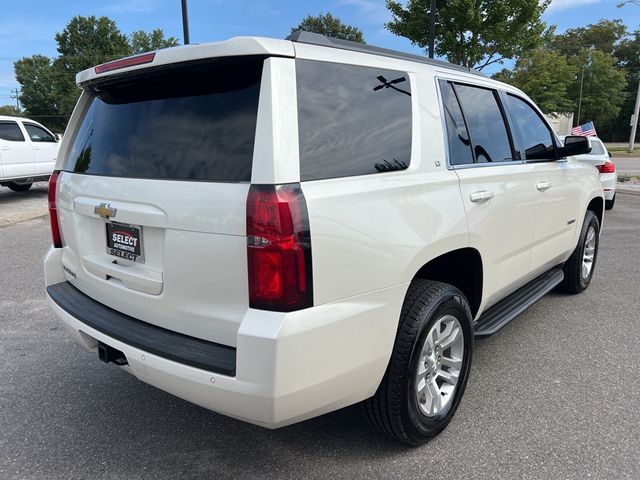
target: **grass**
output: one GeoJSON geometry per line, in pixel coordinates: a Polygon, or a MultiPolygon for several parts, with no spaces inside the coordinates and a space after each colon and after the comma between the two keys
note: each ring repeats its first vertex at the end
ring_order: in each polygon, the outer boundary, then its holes
{"type": "Polygon", "coordinates": [[[640,177],[635,176],[623,175],[619,175],[618,178],[618,182],[621,183],[631,183],[629,182],[636,183],[640,183],[640,177]]]}

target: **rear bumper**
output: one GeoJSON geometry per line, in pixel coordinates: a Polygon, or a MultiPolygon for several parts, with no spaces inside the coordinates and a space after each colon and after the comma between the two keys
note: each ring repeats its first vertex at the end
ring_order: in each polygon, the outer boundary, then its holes
{"type": "MultiPolygon", "coordinates": [[[[214,371],[215,367],[193,366],[183,357],[189,353],[189,338],[172,337],[177,342],[183,341],[183,351],[170,358],[160,347],[129,339],[127,335],[109,330],[91,319],[91,311],[104,314],[104,306],[87,297],[87,311],[82,315],[60,305],[65,303],[54,292],[64,294],[66,287],[54,286],[64,281],[58,250],[50,249],[45,258],[46,281],[48,285],[47,298],[56,317],[76,340],[90,350],[97,350],[98,341],[123,352],[129,364],[124,368],[141,380],[198,405],[248,422],[270,428],[276,428],[310,418],[363,400],[374,394],[387,366],[392,350],[401,305],[407,286],[402,285],[296,312],[284,313],[248,309],[238,332],[235,354],[235,376],[214,371]]],[[[203,341],[209,344],[208,348],[233,349],[203,341]]],[[[140,322],[125,316],[128,321],[140,322]]]]}
{"type": "Polygon", "coordinates": [[[112,309],[92,299],[77,289],[70,282],[61,282],[47,287],[47,296],[58,306],[81,323],[102,333],[106,336],[123,342],[150,353],[187,365],[213,372],[231,376],[235,376],[236,360],[236,349],[231,347],[191,337],[146,323],[112,309]]]}

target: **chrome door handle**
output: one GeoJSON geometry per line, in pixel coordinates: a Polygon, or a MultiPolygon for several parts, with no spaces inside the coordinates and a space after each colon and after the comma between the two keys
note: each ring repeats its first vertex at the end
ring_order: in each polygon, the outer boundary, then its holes
{"type": "Polygon", "coordinates": [[[2,146],[2,148],[0,150],[6,151],[10,150],[10,147],[6,146],[2,146]]]}
{"type": "Polygon", "coordinates": [[[474,192],[470,194],[470,200],[473,202],[480,202],[488,200],[494,197],[494,192],[486,190],[484,190],[480,191],[474,192]]]}
{"type": "Polygon", "coordinates": [[[550,182],[540,182],[536,184],[536,186],[537,190],[541,191],[545,191],[552,187],[553,184],[550,182]]]}

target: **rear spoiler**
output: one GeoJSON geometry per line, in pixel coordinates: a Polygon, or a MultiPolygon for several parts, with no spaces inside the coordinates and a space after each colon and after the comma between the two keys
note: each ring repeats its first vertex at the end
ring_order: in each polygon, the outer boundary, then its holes
{"type": "Polygon", "coordinates": [[[179,63],[195,61],[210,58],[256,55],[287,57],[294,58],[295,52],[292,42],[284,40],[258,37],[235,37],[225,41],[199,45],[193,44],[168,48],[112,61],[79,72],[76,76],[76,83],[80,88],[96,80],[116,74],[120,74],[147,68],[154,68],[179,63]]]}

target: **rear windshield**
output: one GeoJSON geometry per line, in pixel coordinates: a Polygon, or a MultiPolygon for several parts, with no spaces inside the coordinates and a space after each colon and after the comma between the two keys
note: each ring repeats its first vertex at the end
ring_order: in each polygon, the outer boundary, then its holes
{"type": "Polygon", "coordinates": [[[143,75],[124,77],[109,84],[98,84],[93,87],[94,96],[76,135],[65,165],[65,170],[77,173],[134,178],[218,181],[250,181],[263,57],[244,57],[237,59],[211,62],[143,75]]]}
{"type": "Polygon", "coordinates": [[[591,148],[591,152],[589,152],[593,155],[604,155],[605,151],[603,147],[599,141],[595,140],[591,140],[590,143],[591,148]]]}

